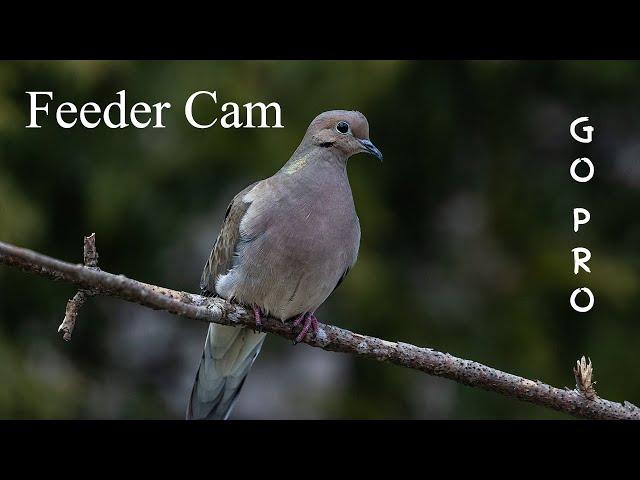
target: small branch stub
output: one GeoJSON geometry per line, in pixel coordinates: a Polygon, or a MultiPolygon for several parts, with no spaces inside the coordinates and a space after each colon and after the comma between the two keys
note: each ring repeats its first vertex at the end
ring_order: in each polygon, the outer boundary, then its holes
{"type": "Polygon", "coordinates": [[[96,247],[95,238],[95,233],[93,233],[89,236],[84,238],[84,253],[83,257],[85,266],[92,268],[97,268],[98,262],[98,255],[96,247]]]}
{"type": "Polygon", "coordinates": [[[65,311],[65,316],[63,322],[58,328],[58,332],[63,332],[63,339],[66,341],[70,341],[75,324],[80,308],[85,302],[88,296],[85,290],[79,290],[74,296],[73,298],[68,301],[65,311]]]}
{"type": "Polygon", "coordinates": [[[576,381],[576,389],[580,392],[589,400],[595,400],[597,396],[594,386],[596,382],[593,379],[593,368],[591,360],[582,356],[582,358],[576,362],[576,367],[573,369],[576,381]]]}
{"type": "MultiPolygon", "coordinates": [[[[81,289],[67,303],[64,320],[59,327],[57,332],[62,332],[64,341],[70,341],[72,336],[78,314],[80,309],[84,304],[89,296],[95,295],[93,291],[81,289]]],[[[93,269],[97,269],[98,261],[98,255],[95,242],[95,232],[89,236],[84,238],[84,245],[83,258],[85,266],[93,269]]]]}

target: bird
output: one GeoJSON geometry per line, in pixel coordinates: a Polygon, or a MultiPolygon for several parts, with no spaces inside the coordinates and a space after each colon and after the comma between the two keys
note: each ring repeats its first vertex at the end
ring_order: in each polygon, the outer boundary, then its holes
{"type": "Polygon", "coordinates": [[[367,152],[382,161],[383,153],[369,140],[369,125],[365,116],[358,111],[332,110],[320,114],[312,120],[299,145],[286,163],[273,176],[251,184],[236,195],[227,208],[221,229],[203,269],[200,285],[202,295],[219,297],[252,308],[257,329],[231,327],[213,323],[209,325],[202,355],[188,403],[186,418],[197,420],[227,420],[249,371],[261,350],[266,334],[260,330],[263,317],[270,316],[300,329],[293,343],[301,342],[310,331],[319,329],[315,312],[344,279],[357,260],[361,234],[360,226],[347,173],[347,161],[351,156],[367,152]]]}

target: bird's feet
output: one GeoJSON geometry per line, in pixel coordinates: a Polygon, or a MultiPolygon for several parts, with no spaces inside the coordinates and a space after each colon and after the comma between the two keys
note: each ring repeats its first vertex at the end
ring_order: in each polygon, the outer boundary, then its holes
{"type": "Polygon", "coordinates": [[[302,324],[302,328],[296,337],[293,341],[294,345],[302,341],[306,336],[310,329],[315,333],[318,329],[318,320],[312,312],[308,312],[298,315],[300,316],[296,317],[292,325],[294,329],[295,328],[302,324]]]}
{"type": "Polygon", "coordinates": [[[262,332],[262,313],[260,308],[256,306],[253,306],[252,309],[254,314],[255,320],[255,330],[259,332],[262,332]]]}

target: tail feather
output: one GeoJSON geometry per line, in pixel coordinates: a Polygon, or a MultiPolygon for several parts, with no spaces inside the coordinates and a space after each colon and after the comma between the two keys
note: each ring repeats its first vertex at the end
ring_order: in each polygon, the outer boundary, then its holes
{"type": "Polygon", "coordinates": [[[192,390],[187,411],[187,419],[227,419],[234,405],[240,390],[252,365],[259,353],[266,336],[264,333],[257,333],[247,329],[214,324],[210,324],[201,361],[192,390]]]}

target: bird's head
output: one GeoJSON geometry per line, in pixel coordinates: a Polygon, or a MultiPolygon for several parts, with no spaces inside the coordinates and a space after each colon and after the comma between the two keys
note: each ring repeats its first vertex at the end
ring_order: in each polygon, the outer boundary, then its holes
{"type": "Polygon", "coordinates": [[[342,154],[346,160],[353,155],[360,153],[369,153],[382,161],[383,157],[382,152],[369,140],[369,125],[367,119],[362,113],[356,111],[335,110],[322,113],[312,121],[304,138],[315,146],[321,148],[334,149],[342,154]]]}

